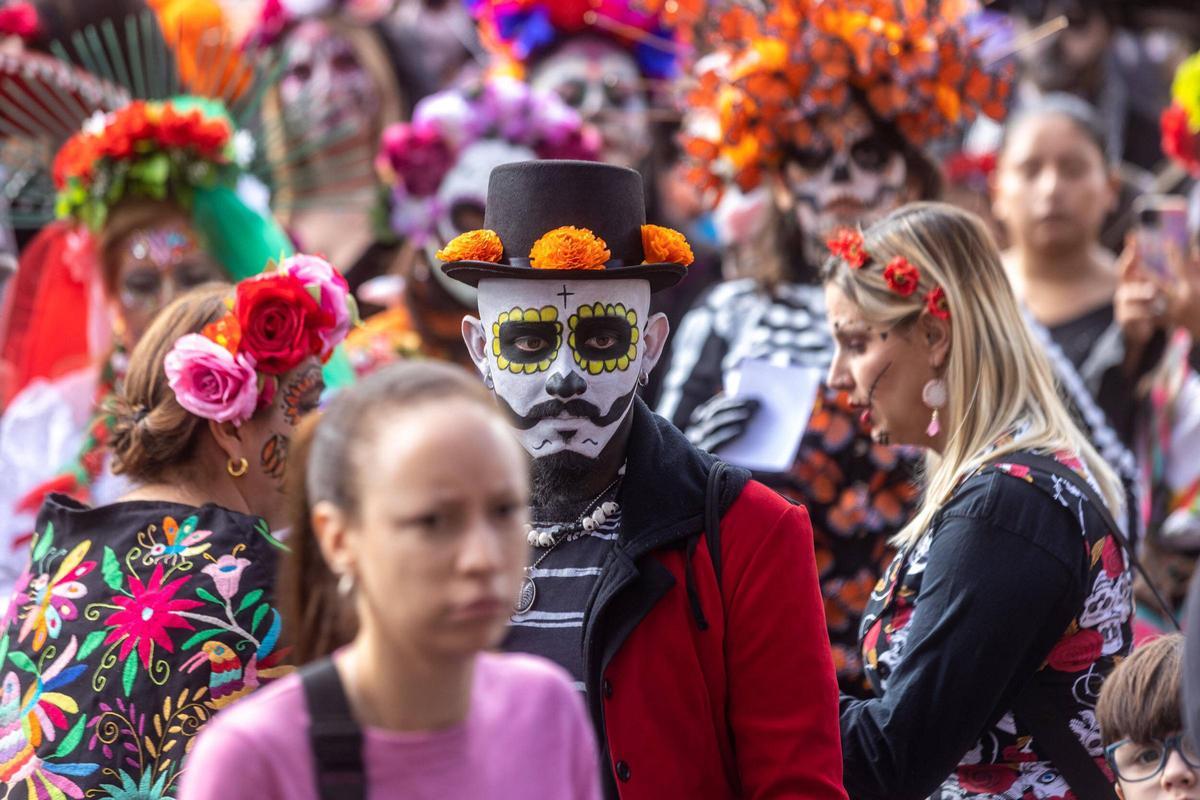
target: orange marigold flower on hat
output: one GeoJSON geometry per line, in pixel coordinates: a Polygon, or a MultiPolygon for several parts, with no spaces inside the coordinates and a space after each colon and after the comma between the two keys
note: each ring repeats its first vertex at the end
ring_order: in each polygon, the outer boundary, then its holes
{"type": "Polygon", "coordinates": [[[916,291],[920,278],[918,269],[902,256],[897,256],[888,263],[884,271],[885,280],[892,291],[904,297],[910,296],[916,291]]]}
{"type": "Polygon", "coordinates": [[[937,287],[926,294],[926,308],[931,315],[944,320],[948,320],[950,316],[950,312],[947,299],[943,290],[941,287],[937,287]]]}
{"type": "Polygon", "coordinates": [[[493,263],[499,262],[503,254],[503,244],[495,230],[481,229],[462,233],[454,238],[435,254],[438,259],[444,262],[467,261],[475,261],[493,263]]]}
{"type": "Polygon", "coordinates": [[[690,245],[682,233],[670,228],[654,225],[643,225],[641,229],[644,258],[644,263],[677,263],[686,267],[693,263],[694,255],[690,245]]]}
{"type": "Polygon", "coordinates": [[[572,226],[563,226],[544,234],[533,246],[530,252],[531,266],[536,269],[603,270],[611,255],[606,243],[589,230],[572,226]]]}
{"type": "Polygon", "coordinates": [[[851,228],[842,228],[832,238],[827,241],[827,246],[831,253],[846,262],[851,268],[858,269],[865,264],[868,256],[865,250],[862,236],[860,232],[851,228]]]}

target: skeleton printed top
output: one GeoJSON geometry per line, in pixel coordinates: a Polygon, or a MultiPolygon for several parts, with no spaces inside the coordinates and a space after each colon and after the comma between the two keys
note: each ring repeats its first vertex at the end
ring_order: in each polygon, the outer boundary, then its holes
{"type": "MultiPolygon", "coordinates": [[[[1058,696],[1063,722],[1095,760],[1101,758],[1101,740],[1094,710],[1104,678],[1131,649],[1132,577],[1121,545],[1076,485],[1049,473],[1019,465],[998,463],[964,481],[934,519],[931,531],[899,553],[871,595],[862,623],[862,654],[876,699],[843,704],[842,725],[847,787],[855,797],[886,797],[890,792],[925,793],[940,800],[971,798],[1059,798],[1069,796],[1067,783],[1023,721],[1009,710],[1013,697],[1033,677],[1058,696]],[[883,750],[896,753],[886,765],[869,754],[883,750]]],[[[1086,471],[1077,455],[1056,452],[1052,457],[1084,476],[1086,471]]]]}

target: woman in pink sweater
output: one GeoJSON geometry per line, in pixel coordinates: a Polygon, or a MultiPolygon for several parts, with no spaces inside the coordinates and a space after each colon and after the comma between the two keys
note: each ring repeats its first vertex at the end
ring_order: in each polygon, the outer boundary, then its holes
{"type": "MultiPolygon", "coordinates": [[[[485,652],[501,638],[519,585],[524,556],[529,467],[523,452],[478,382],[456,367],[424,362],[386,368],[338,396],[319,420],[309,420],[293,445],[290,461],[298,506],[280,591],[280,601],[289,606],[295,658],[308,666],[221,713],[203,733],[185,763],[181,797],[185,800],[353,798],[551,798],[597,800],[600,796],[594,739],[579,696],[559,668],[533,657],[485,652]]],[[[228,679],[212,686],[213,696],[241,693],[252,682],[231,651],[228,679]]]]}

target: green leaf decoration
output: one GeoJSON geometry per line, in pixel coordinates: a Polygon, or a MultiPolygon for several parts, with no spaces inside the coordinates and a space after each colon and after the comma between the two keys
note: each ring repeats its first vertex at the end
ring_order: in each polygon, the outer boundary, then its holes
{"type": "Polygon", "coordinates": [[[211,593],[202,587],[198,587],[196,590],[197,595],[207,601],[215,604],[219,606],[224,606],[224,602],[220,600],[211,593]]]}
{"type": "Polygon", "coordinates": [[[124,583],[124,575],[121,569],[119,561],[115,553],[111,547],[106,545],[104,549],[102,564],[102,573],[106,584],[115,591],[120,591],[124,583]]]}
{"type": "Polygon", "coordinates": [[[135,649],[128,654],[123,672],[122,683],[126,697],[131,695],[134,680],[137,673],[137,669],[138,657],[135,649]]]}
{"type": "Polygon", "coordinates": [[[52,522],[47,522],[45,529],[38,537],[32,555],[32,561],[35,563],[40,561],[47,553],[53,540],[54,534],[54,527],[52,522]]]}
{"type": "Polygon", "coordinates": [[[240,604],[236,613],[240,613],[248,608],[258,601],[264,593],[262,589],[257,589],[247,594],[240,604]]]}
{"type": "Polygon", "coordinates": [[[82,740],[86,726],[87,719],[87,715],[83,714],[67,735],[62,740],[52,757],[56,759],[63,758],[70,755],[76,748],[82,740]]]}
{"type": "Polygon", "coordinates": [[[0,665],[2,665],[7,657],[10,644],[10,635],[6,633],[0,641],[0,665]]]}
{"type": "Polygon", "coordinates": [[[180,646],[182,650],[188,650],[200,643],[206,641],[214,635],[226,632],[222,629],[218,628],[211,628],[202,630],[197,632],[180,646]]]}
{"type": "Polygon", "coordinates": [[[272,546],[285,552],[290,552],[290,548],[271,534],[269,526],[261,517],[255,525],[255,530],[272,546]]]}
{"type": "Polygon", "coordinates": [[[23,652],[18,650],[9,654],[9,660],[18,668],[24,671],[36,674],[38,670],[32,660],[23,652]]]}
{"type": "Polygon", "coordinates": [[[83,661],[102,643],[107,633],[107,629],[100,629],[89,633],[78,650],[76,657],[77,661],[83,661]]]}
{"type": "Polygon", "coordinates": [[[252,619],[251,632],[252,634],[256,633],[259,626],[270,608],[268,603],[262,603],[256,610],[252,619]]]}
{"type": "Polygon", "coordinates": [[[164,185],[170,176],[171,165],[169,156],[165,153],[160,152],[140,160],[131,166],[129,172],[130,177],[138,181],[153,185],[164,185]]]}
{"type": "Polygon", "coordinates": [[[185,519],[180,525],[177,541],[181,541],[183,536],[185,537],[196,531],[198,524],[198,516],[192,515],[185,519]]]}

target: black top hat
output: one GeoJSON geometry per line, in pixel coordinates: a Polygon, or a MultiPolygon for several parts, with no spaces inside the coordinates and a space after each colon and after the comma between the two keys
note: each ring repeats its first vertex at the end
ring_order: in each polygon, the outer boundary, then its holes
{"type": "Polygon", "coordinates": [[[537,160],[500,165],[491,172],[485,211],[484,228],[497,232],[505,250],[499,262],[455,261],[442,265],[445,275],[474,287],[484,278],[561,279],[646,279],[654,292],[673,286],[686,274],[686,267],[678,263],[644,263],[641,227],[645,224],[645,205],[641,175],[633,169],[593,162],[560,160],[537,160]],[[564,225],[587,229],[605,241],[612,256],[603,269],[535,269],[530,262],[531,248],[545,234],[564,225]]]}

